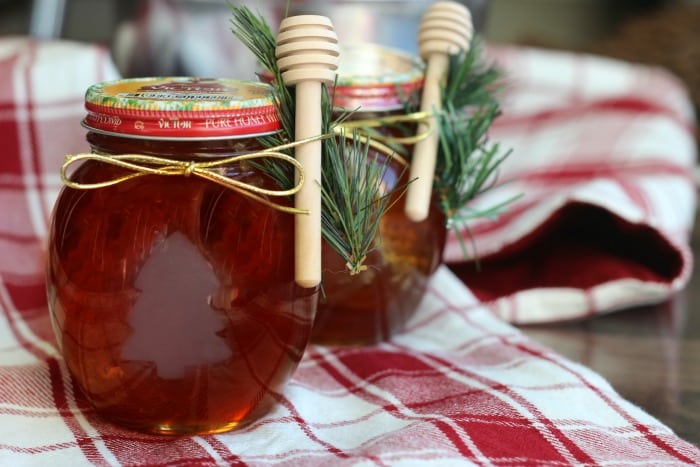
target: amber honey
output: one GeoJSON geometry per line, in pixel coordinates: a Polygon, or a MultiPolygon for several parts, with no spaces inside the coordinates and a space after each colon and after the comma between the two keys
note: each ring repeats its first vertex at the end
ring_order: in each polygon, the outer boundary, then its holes
{"type": "MultiPolygon", "coordinates": [[[[374,249],[364,262],[367,269],[355,275],[350,274],[341,256],[328,244],[324,244],[323,257],[323,295],[319,300],[318,310],[312,336],[314,342],[326,344],[355,345],[371,344],[384,341],[403,331],[408,321],[415,313],[424,295],[429,278],[441,262],[446,236],[446,223],[445,216],[434,201],[427,219],[421,222],[412,222],[404,215],[404,197],[397,196],[391,201],[393,205],[382,217],[374,249]]],[[[353,110],[352,119],[369,119],[406,113],[405,105],[411,94],[420,90],[423,76],[421,66],[414,57],[383,47],[366,44],[356,44],[342,51],[338,82],[335,92],[335,104],[344,110],[353,110]]],[[[382,183],[388,190],[408,183],[408,171],[404,161],[376,150],[370,150],[370,162],[382,165],[389,163],[382,183]]],[[[386,133],[393,133],[394,129],[379,129],[386,133]]]]}
{"type": "MultiPolygon", "coordinates": [[[[49,306],[59,346],[73,378],[99,416],[132,429],[167,434],[212,433],[238,428],[269,411],[299,362],[310,335],[318,290],[297,287],[293,275],[294,215],[246,196],[228,187],[194,176],[145,175],[96,189],[63,188],[56,203],[50,231],[47,279],[49,306]]],[[[148,93],[147,102],[133,105],[165,106],[195,102],[199,109],[134,110],[130,107],[101,115],[99,105],[89,100],[88,141],[96,153],[111,155],[135,153],[197,162],[261,149],[246,132],[275,131],[274,117],[253,115],[266,99],[266,90],[250,84],[231,82],[208,83],[205,89],[188,80],[156,82],[136,86],[138,93],[148,93]],[[254,91],[253,109],[245,107],[246,117],[234,123],[239,108],[221,101],[254,91]],[[170,119],[171,133],[163,130],[164,123],[141,121],[150,112],[170,119]],[[207,136],[206,126],[216,123],[216,137],[207,136]],[[115,113],[125,128],[105,128],[117,121],[115,113]],[[214,111],[202,102],[212,95],[214,111]],[[200,110],[208,115],[198,120],[200,110]],[[223,133],[240,133],[230,138],[223,133]]],[[[131,170],[96,161],[86,161],[69,176],[74,183],[92,183],[116,179],[131,170]]],[[[233,163],[216,170],[230,178],[258,187],[279,188],[266,174],[245,163],[233,163]]],[[[284,198],[275,201],[288,206],[290,202],[284,198]]],[[[133,93],[127,85],[122,94],[133,93]]]]}

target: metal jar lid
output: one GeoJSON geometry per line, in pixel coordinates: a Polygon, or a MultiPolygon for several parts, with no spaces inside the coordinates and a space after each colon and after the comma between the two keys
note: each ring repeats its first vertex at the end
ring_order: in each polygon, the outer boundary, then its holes
{"type": "Polygon", "coordinates": [[[87,115],[83,121],[83,126],[92,131],[120,136],[149,139],[216,139],[258,136],[278,131],[281,127],[270,85],[254,82],[222,79],[187,77],[152,77],[146,78],[126,79],[95,84],[86,91],[85,104],[87,115]]]}
{"type": "Polygon", "coordinates": [[[424,74],[424,66],[419,57],[395,49],[368,43],[355,43],[342,46],[340,56],[337,85],[335,89],[334,105],[350,110],[367,111],[389,111],[403,108],[405,100],[413,93],[422,89],[424,74]]]}

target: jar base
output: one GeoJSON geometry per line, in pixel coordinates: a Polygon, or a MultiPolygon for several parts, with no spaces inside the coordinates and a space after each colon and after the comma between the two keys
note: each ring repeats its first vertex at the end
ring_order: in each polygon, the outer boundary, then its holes
{"type": "Polygon", "coordinates": [[[149,431],[151,433],[161,435],[175,436],[192,435],[202,435],[215,434],[233,431],[244,426],[248,425],[251,421],[245,421],[241,422],[233,422],[221,425],[189,425],[167,424],[163,424],[152,427],[149,431]]]}
{"type": "Polygon", "coordinates": [[[127,418],[111,412],[97,409],[95,413],[102,420],[125,429],[141,433],[168,436],[188,436],[218,434],[237,430],[247,426],[264,416],[271,411],[275,402],[269,398],[260,402],[250,410],[235,417],[229,417],[228,421],[221,418],[208,420],[201,417],[185,418],[168,420],[164,417],[138,420],[134,417],[127,418]]]}
{"type": "Polygon", "coordinates": [[[126,429],[143,433],[167,436],[187,436],[216,434],[228,432],[237,430],[246,426],[253,422],[254,418],[247,418],[242,420],[218,424],[194,424],[171,422],[149,425],[136,424],[101,416],[101,418],[113,424],[126,429]]]}

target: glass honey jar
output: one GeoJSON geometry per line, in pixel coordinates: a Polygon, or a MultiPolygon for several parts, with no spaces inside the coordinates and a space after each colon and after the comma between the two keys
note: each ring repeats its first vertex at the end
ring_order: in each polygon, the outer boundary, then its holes
{"type": "Polygon", "coordinates": [[[47,265],[48,303],[57,341],[71,375],[96,412],[105,419],[135,430],[173,435],[222,432],[245,425],[269,410],[295,369],[309,340],[319,288],[300,288],[294,281],[294,213],[286,212],[291,203],[288,195],[273,196],[280,187],[259,165],[236,156],[262,153],[255,137],[279,131],[280,125],[269,85],[231,80],[185,78],[143,78],[96,84],[87,90],[85,128],[92,151],[68,176],[55,205],[50,228],[47,265]]]}
{"type": "MultiPolygon", "coordinates": [[[[408,170],[410,147],[399,144],[404,150],[396,153],[387,150],[369,149],[368,161],[386,167],[382,181],[386,193],[398,187],[389,201],[390,207],[381,218],[374,248],[364,260],[364,271],[351,275],[341,256],[325,241],[323,252],[323,292],[320,298],[311,341],[316,343],[342,345],[366,345],[384,341],[403,331],[407,322],[415,313],[424,295],[429,278],[441,262],[446,238],[446,218],[434,200],[431,205],[428,218],[420,222],[412,222],[404,215],[404,199],[402,187],[409,183],[408,170]]],[[[411,96],[419,96],[423,78],[422,64],[418,58],[397,50],[373,44],[358,43],[342,46],[337,84],[333,92],[334,104],[340,112],[351,112],[349,120],[373,122],[386,117],[401,116],[411,112],[411,96]]],[[[407,118],[402,131],[398,125],[378,126],[372,130],[390,138],[396,148],[399,137],[415,134],[415,125],[407,118]]]]}

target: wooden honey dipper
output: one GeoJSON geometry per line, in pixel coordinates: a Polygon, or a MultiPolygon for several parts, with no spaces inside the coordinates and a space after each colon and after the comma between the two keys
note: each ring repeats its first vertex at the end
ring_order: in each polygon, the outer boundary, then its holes
{"type": "MultiPolygon", "coordinates": [[[[295,131],[295,140],[302,140],[320,135],[322,130],[322,84],[334,84],[339,58],[338,40],[330,19],[324,16],[310,15],[299,15],[285,18],[281,23],[276,46],[276,58],[285,86],[296,86],[295,131]]],[[[295,197],[295,207],[309,211],[309,215],[295,215],[295,282],[302,287],[316,287],[321,281],[321,170],[322,141],[312,141],[295,147],[295,157],[304,168],[305,183],[295,197]]]]}
{"type": "MultiPolygon", "coordinates": [[[[421,112],[438,112],[441,108],[441,88],[444,84],[444,80],[449,67],[449,55],[468,50],[473,30],[470,12],[465,6],[454,1],[439,1],[432,5],[426,12],[421,21],[418,37],[418,44],[420,56],[427,64],[421,101],[421,112]]],[[[409,219],[418,222],[427,218],[430,204],[439,138],[436,119],[432,116],[429,124],[421,123],[418,128],[418,134],[428,133],[426,137],[415,144],[410,169],[410,184],[406,195],[405,212],[409,219]]]]}

